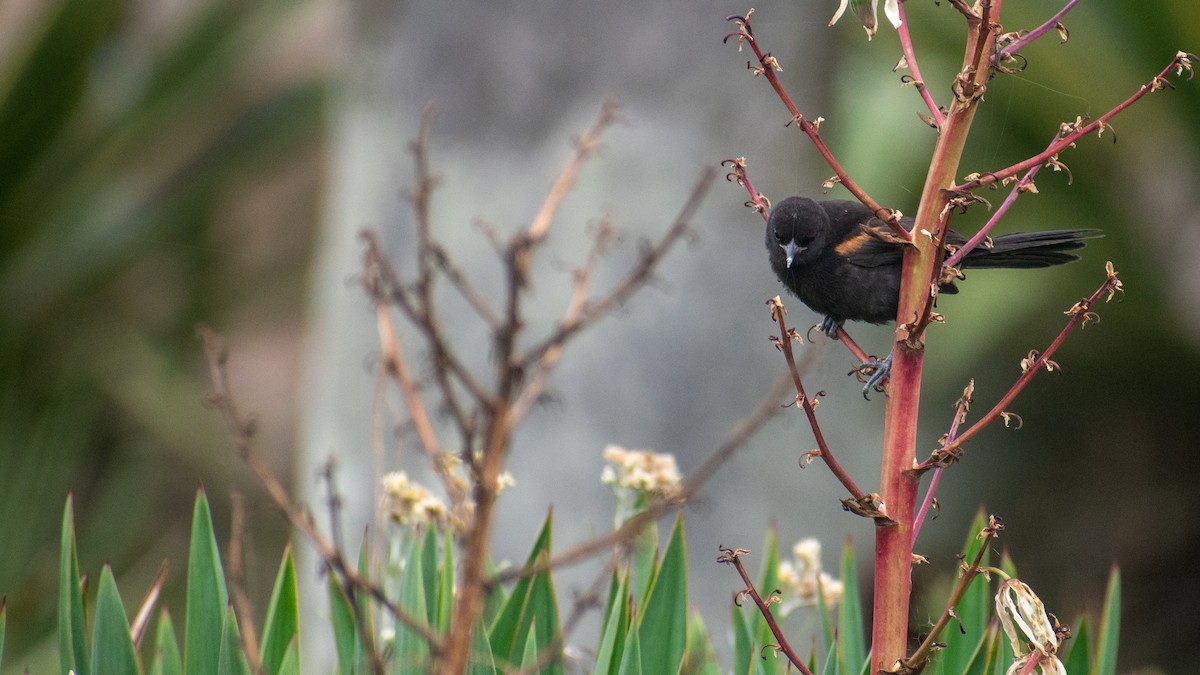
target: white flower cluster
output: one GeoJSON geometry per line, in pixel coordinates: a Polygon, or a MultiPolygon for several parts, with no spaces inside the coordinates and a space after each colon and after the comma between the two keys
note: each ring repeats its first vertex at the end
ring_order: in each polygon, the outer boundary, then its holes
{"type": "Polygon", "coordinates": [[[382,479],[383,491],[381,500],[383,512],[393,521],[402,525],[420,525],[445,523],[449,515],[446,505],[421,484],[410,481],[405,471],[387,473],[382,479]]]}
{"type": "Polygon", "coordinates": [[[679,491],[682,480],[674,455],[657,453],[647,450],[630,450],[610,444],[603,450],[603,457],[610,463],[604,467],[601,476],[601,481],[616,488],[623,488],[650,495],[670,497],[679,491]]]}
{"type": "Polygon", "coordinates": [[[843,582],[821,570],[821,544],[816,538],[806,538],[796,543],[793,548],[793,560],[781,561],[778,571],[779,583],[790,590],[794,595],[794,600],[790,602],[785,601],[785,605],[802,606],[814,606],[818,604],[818,588],[823,595],[828,608],[839,604],[843,596],[843,582]]]}

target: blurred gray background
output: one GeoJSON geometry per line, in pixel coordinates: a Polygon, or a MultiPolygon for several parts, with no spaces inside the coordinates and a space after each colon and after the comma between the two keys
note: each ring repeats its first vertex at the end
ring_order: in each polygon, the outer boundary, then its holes
{"type": "MultiPolygon", "coordinates": [[[[0,525],[7,534],[0,586],[9,599],[10,664],[53,663],[52,627],[57,524],[67,491],[76,493],[81,565],[92,573],[111,561],[131,603],[165,556],[173,562],[167,600],[180,608],[186,526],[194,487],[204,484],[226,537],[230,488],[248,495],[253,520],[251,589],[265,601],[286,529],[234,456],[204,396],[207,386],[193,327],[202,320],[228,335],[236,396],[260,417],[260,450],[318,511],[323,495],[315,470],[335,453],[348,533],[373,520],[374,488],[383,469],[421,470],[414,438],[400,433],[379,458],[372,433],[378,347],[373,314],[356,280],[362,227],[380,231],[402,270],[411,270],[412,216],[402,196],[413,180],[408,147],[427,104],[438,106],[430,153],[440,185],[432,206],[436,234],[484,289],[499,279],[499,265],[476,221],[510,232],[527,225],[578,136],[613,96],[622,112],[559,215],[533,281],[532,334],[558,316],[597,219],[611,214],[624,238],[604,260],[596,288],[605,289],[633,264],[640,243],[666,230],[702,167],[745,155],[756,187],[775,200],[797,193],[816,195],[830,173],[766,84],[745,70],[749,53],[721,44],[726,16],[750,7],[725,3],[366,2],[172,3],[63,1],[0,4],[4,63],[0,160],[0,348],[5,349],[0,407],[0,525]]],[[[1110,564],[1120,564],[1126,585],[1122,666],[1185,672],[1196,659],[1197,593],[1188,579],[1197,551],[1196,402],[1200,221],[1190,201],[1198,187],[1197,84],[1179,84],[1179,90],[1152,95],[1114,121],[1120,142],[1091,138],[1063,156],[1075,181],[1047,171],[1011,212],[1001,230],[1099,226],[1107,232],[1075,266],[1034,272],[976,272],[938,307],[949,323],[930,330],[921,443],[932,449],[966,380],[975,378],[977,415],[1006,390],[1028,349],[1043,348],[1063,326],[1063,311],[1102,281],[1104,260],[1112,260],[1130,292],[1059,352],[1063,373],[1041,376],[1014,406],[1025,428],[985,432],[943,480],[941,514],[926,525],[917,549],[933,561],[916,579],[923,588],[952,573],[968,521],[982,504],[1009,524],[1004,538],[1023,576],[1060,618],[1097,608],[1110,564]]],[[[551,504],[558,550],[609,528],[613,498],[598,479],[606,443],[675,453],[685,472],[698,465],[764,396],[784,363],[766,338],[774,332],[764,301],[783,290],[766,265],[761,218],[743,207],[744,190],[719,180],[691,224],[698,237],[666,259],[657,283],[571,346],[551,384],[552,402],[535,412],[517,438],[510,465],[518,485],[502,497],[496,556],[520,561],[551,504]]],[[[851,173],[878,201],[912,213],[934,140],[915,92],[899,86],[897,38],[886,26],[871,43],[851,20],[826,28],[836,3],[758,3],[755,33],[783,64],[782,80],[851,173]]],[[[1200,29],[1183,0],[1134,6],[1082,4],[1067,16],[1068,44],[1051,35],[1024,52],[1029,69],[991,81],[962,172],[1000,168],[1043,149],[1060,122],[1104,113],[1161,69],[1179,49],[1196,51],[1200,29]]],[[[686,510],[693,602],[723,648],[735,577],[715,560],[718,543],[758,550],[772,522],[784,547],[802,536],[822,538],[829,568],[844,537],[854,537],[867,576],[872,526],[840,511],[837,485],[819,465],[800,471],[796,458],[815,445],[805,421],[790,411],[764,429],[686,510]]],[[[875,484],[883,402],[863,402],[842,346],[819,339],[807,387],[828,392],[820,409],[824,432],[860,485],[875,484]]],[[[960,19],[950,7],[917,0],[906,4],[926,81],[941,102],[961,56],[960,19]]],[[[1033,27],[1062,5],[1040,1],[1005,5],[1005,29],[1033,27]]],[[[597,568],[585,565],[556,574],[563,603],[591,581],[597,568]]],[[[870,351],[885,349],[887,329],[853,326],[854,337],[870,351]]],[[[797,327],[818,320],[785,296],[797,327]]],[[[969,232],[987,217],[979,208],[954,223],[969,232]]],[[[468,360],[486,369],[487,345],[480,341],[468,360]]],[[[596,631],[585,625],[571,640],[589,646],[596,631]]],[[[311,557],[300,570],[315,582],[311,557]]]]}

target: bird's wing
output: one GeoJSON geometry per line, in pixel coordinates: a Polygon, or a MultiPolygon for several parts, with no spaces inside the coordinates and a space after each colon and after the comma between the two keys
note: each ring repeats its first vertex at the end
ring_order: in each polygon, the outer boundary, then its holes
{"type": "MultiPolygon", "coordinates": [[[[897,266],[901,264],[903,251],[900,244],[891,242],[891,231],[866,207],[858,202],[843,200],[831,200],[820,203],[827,213],[834,231],[839,233],[840,242],[834,246],[835,251],[849,263],[861,267],[897,266]]],[[[905,218],[900,222],[905,228],[912,229],[912,218],[905,218]]]]}

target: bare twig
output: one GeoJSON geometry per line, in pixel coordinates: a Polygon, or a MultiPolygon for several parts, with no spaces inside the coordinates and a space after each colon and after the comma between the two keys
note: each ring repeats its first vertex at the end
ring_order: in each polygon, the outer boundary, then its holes
{"type": "MultiPolygon", "coordinates": [[[[787,327],[785,320],[786,311],[779,297],[775,296],[768,303],[771,309],[772,317],[780,328],[781,335],[774,343],[784,354],[796,393],[795,403],[801,406],[808,420],[819,448],[819,456],[838,480],[851,495],[855,502],[863,503],[867,496],[859,489],[834,456],[825,439],[815,414],[815,404],[806,394],[796,363],[791,346],[793,341],[800,341],[799,335],[794,330],[787,327]]],[[[875,517],[886,517],[886,514],[880,513],[875,517]]]]}
{"type": "Polygon", "coordinates": [[[994,516],[989,516],[988,525],[979,533],[978,538],[982,540],[978,551],[970,564],[963,563],[962,573],[955,588],[952,593],[943,612],[920,646],[905,660],[903,665],[910,669],[903,672],[920,672],[925,666],[933,652],[937,639],[955,615],[955,611],[969,587],[981,570],[980,566],[992,540],[997,538],[1003,527],[994,516]]]}
{"type": "Polygon", "coordinates": [[[784,88],[775,72],[782,70],[776,58],[769,53],[764,53],[754,35],[750,23],[752,10],[744,16],[731,16],[726,19],[735,23],[739,29],[728,34],[723,38],[727,43],[732,36],[738,39],[739,51],[742,44],[749,44],[758,60],[758,65],[749,67],[757,77],[761,75],[767,79],[791,115],[791,119],[810,139],[818,151],[834,171],[841,184],[866,206],[898,236],[906,240],[912,239],[910,233],[901,226],[899,213],[879,205],[851,178],[830,151],[819,134],[820,116],[813,122],[808,120],[800,112],[784,88]]]}
{"type": "MultiPolygon", "coordinates": [[[[223,341],[219,335],[203,325],[199,330],[204,346],[212,387],[207,401],[220,413],[230,435],[230,440],[236,453],[248,466],[276,506],[318,551],[328,568],[336,573],[347,585],[352,605],[358,613],[360,604],[354,600],[359,591],[364,592],[388,611],[391,616],[419,634],[428,642],[432,653],[440,653],[443,648],[440,638],[423,619],[413,616],[401,608],[379,587],[360,575],[345,559],[341,552],[320,532],[310,515],[294,503],[281,483],[264,461],[253,452],[255,425],[242,417],[230,392],[226,370],[227,354],[223,341]]],[[[359,624],[374,673],[381,674],[385,672],[384,665],[374,647],[374,639],[359,615],[359,624]]]]}
{"type": "Polygon", "coordinates": [[[790,386],[790,379],[785,376],[777,379],[771,390],[754,410],[735,424],[729,434],[704,462],[684,479],[678,492],[668,497],[655,498],[645,509],[622,523],[620,527],[604,535],[578,545],[557,554],[545,562],[528,568],[502,571],[488,581],[489,585],[504,583],[548,569],[572,565],[586,560],[599,553],[626,548],[643,528],[664,515],[679,508],[690,501],[715,473],[762,428],[765,423],[782,412],[777,402],[790,386]]]}
{"type": "Polygon", "coordinates": [[[689,223],[714,180],[715,170],[708,168],[701,173],[679,214],[658,242],[644,251],[634,269],[630,271],[617,287],[605,296],[588,300],[587,293],[594,257],[577,274],[571,300],[563,317],[550,335],[524,353],[519,359],[520,368],[532,372],[532,376],[513,406],[513,422],[520,420],[541,393],[547,378],[560,356],[566,342],[620,306],[635,292],[646,285],[666,254],[686,236],[689,223]]]}
{"type": "Polygon", "coordinates": [[[765,195],[755,189],[749,178],[746,168],[746,160],[743,156],[721,161],[721,165],[729,169],[725,176],[726,180],[730,182],[735,182],[745,188],[749,195],[749,199],[744,205],[758,212],[765,220],[769,220],[769,214],[771,207],[771,202],[765,195]]]}
{"type": "Polygon", "coordinates": [[[1060,367],[1050,358],[1074,330],[1094,321],[1099,322],[1099,316],[1091,309],[1105,295],[1109,301],[1115,293],[1123,293],[1123,286],[1110,262],[1106,265],[1106,279],[1090,297],[1081,300],[1065,312],[1070,318],[1065,327],[1046,349],[1044,353],[1030,352],[1032,357],[1022,362],[1022,375],[988,413],[965,431],[952,440],[948,440],[932,454],[930,458],[913,469],[917,473],[954,461],[964,444],[1001,416],[1007,418],[1011,415],[1005,409],[1041,370],[1054,370],[1060,367]]]}
{"type": "MultiPolygon", "coordinates": [[[[1021,194],[1030,191],[1033,180],[1044,164],[1038,164],[1029,168],[1024,175],[1015,184],[1009,194],[992,215],[984,226],[966,242],[959,247],[942,263],[944,267],[957,267],[964,257],[987,239],[991,230],[1007,212],[1021,194]]],[[[1061,130],[1055,137],[1049,147],[1053,147],[1062,134],[1061,130]]]]}
{"type": "Polygon", "coordinates": [[[1046,33],[1059,27],[1063,17],[1077,4],[1079,0],[1068,0],[1064,7],[1041,25],[1033,30],[1026,33],[1004,47],[996,51],[990,59],[993,66],[1001,63],[1021,50],[1046,33]]]}
{"type": "MultiPolygon", "coordinates": [[[[946,467],[938,465],[934,472],[924,498],[914,521],[912,538],[915,543],[929,509],[934,505],[936,498],[937,488],[940,482],[940,478],[946,467]]],[[[971,403],[974,390],[974,380],[971,380],[964,389],[962,395],[955,403],[955,415],[945,439],[946,443],[953,442],[956,437],[959,426],[964,422],[971,403]]]]}
{"type": "Polygon", "coordinates": [[[527,229],[511,238],[506,244],[503,257],[507,274],[500,325],[492,333],[492,356],[494,363],[494,391],[491,397],[477,401],[484,408],[479,453],[462,456],[472,473],[475,510],[465,534],[461,582],[454,610],[455,619],[446,638],[445,657],[440,665],[440,672],[455,675],[463,671],[474,624],[482,609],[486,578],[484,568],[488,552],[496,496],[500,488],[498,480],[509,448],[514,424],[522,411],[516,408],[525,380],[524,364],[517,354],[517,337],[524,326],[522,299],[529,283],[533,254],[541,245],[554,218],[575,181],[583,162],[597,150],[602,133],[615,121],[616,105],[607,101],[593,127],[575,142],[575,152],[552,185],[542,206],[527,229]]]}
{"type": "Polygon", "coordinates": [[[898,31],[905,63],[911,75],[911,84],[915,86],[930,113],[930,120],[935,129],[940,128],[945,119],[945,115],[934,101],[928,90],[920,71],[913,46],[905,10],[905,2],[899,2],[898,6],[901,22],[898,31]]]}
{"type": "Polygon", "coordinates": [[[165,559],[161,565],[143,599],[133,619],[130,623],[130,631],[135,647],[140,649],[141,644],[150,622],[154,608],[160,596],[168,574],[168,563],[165,559]]]}
{"type": "Polygon", "coordinates": [[[229,560],[231,584],[232,604],[241,626],[239,631],[243,649],[251,671],[255,673],[262,673],[262,666],[259,657],[258,641],[254,626],[252,607],[246,589],[244,566],[244,540],[246,525],[246,511],[244,498],[237,490],[230,493],[231,501],[231,526],[229,560]]]}
{"type": "Polygon", "coordinates": [[[1165,68],[1148,83],[1143,85],[1131,96],[1092,122],[1084,125],[1082,118],[1063,126],[1064,133],[1046,150],[1028,159],[1001,170],[983,175],[950,188],[955,191],[969,191],[998,182],[1053,159],[1056,154],[1072,146],[1076,141],[1092,132],[1110,128],[1106,122],[1149,93],[1174,87],[1167,78],[1172,72],[1179,76],[1186,71],[1191,79],[1196,55],[1180,51],[1165,68]]]}
{"type": "Polygon", "coordinates": [[[758,592],[740,560],[740,556],[750,553],[745,549],[733,549],[720,546],[721,555],[718,559],[719,563],[733,565],[745,584],[744,589],[735,596],[735,604],[740,605],[740,598],[748,596],[754,601],[777,642],[773,647],[785,654],[792,666],[804,675],[812,675],[812,673],[790,645],[770,609],[770,603],[762,598],[758,592]]]}

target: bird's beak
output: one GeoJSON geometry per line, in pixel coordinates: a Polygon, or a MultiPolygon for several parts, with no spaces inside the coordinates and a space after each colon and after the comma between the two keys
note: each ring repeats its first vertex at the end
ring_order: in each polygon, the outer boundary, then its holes
{"type": "Polygon", "coordinates": [[[795,240],[791,240],[786,244],[781,246],[784,250],[786,258],[786,264],[787,268],[791,268],[796,255],[804,249],[798,246],[795,240]]]}

